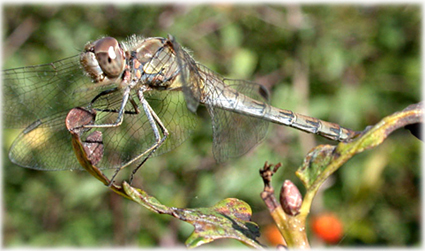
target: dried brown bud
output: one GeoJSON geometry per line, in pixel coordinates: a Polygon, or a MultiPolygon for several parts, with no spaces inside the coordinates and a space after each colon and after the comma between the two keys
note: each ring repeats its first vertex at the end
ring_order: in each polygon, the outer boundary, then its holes
{"type": "Polygon", "coordinates": [[[293,216],[299,214],[299,210],[301,206],[302,202],[302,196],[297,187],[289,180],[285,180],[282,187],[280,195],[280,202],[282,207],[286,214],[293,215],[293,216]]]}

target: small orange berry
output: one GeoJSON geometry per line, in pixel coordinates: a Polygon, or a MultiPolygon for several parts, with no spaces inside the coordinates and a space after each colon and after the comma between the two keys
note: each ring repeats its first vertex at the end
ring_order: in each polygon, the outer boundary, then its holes
{"type": "Polygon", "coordinates": [[[283,238],[279,230],[278,229],[275,224],[268,224],[264,229],[264,235],[271,245],[276,246],[280,244],[284,244],[285,243],[283,238]]]}
{"type": "Polygon", "coordinates": [[[332,213],[323,213],[313,218],[312,223],[312,229],[315,234],[320,238],[327,243],[336,243],[342,238],[343,234],[343,227],[342,223],[338,217],[332,213]]]}

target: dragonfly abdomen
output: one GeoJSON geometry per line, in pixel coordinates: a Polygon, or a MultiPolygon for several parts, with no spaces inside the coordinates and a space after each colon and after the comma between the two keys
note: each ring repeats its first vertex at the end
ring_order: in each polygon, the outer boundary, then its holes
{"type": "Polygon", "coordinates": [[[303,131],[311,133],[320,135],[331,140],[338,141],[343,141],[347,139],[351,138],[356,135],[356,132],[346,128],[340,126],[340,125],[300,114],[287,110],[277,108],[270,106],[271,110],[269,113],[265,114],[265,119],[269,120],[269,121],[274,123],[292,127],[303,131]]]}
{"type": "Polygon", "coordinates": [[[280,109],[269,105],[267,103],[258,101],[233,90],[232,88],[224,87],[219,94],[218,96],[208,100],[204,103],[241,114],[266,120],[278,124],[288,126],[310,133],[317,134],[334,141],[343,141],[353,137],[358,133],[349,129],[342,127],[337,124],[321,120],[293,112],[289,110],[280,109]]]}

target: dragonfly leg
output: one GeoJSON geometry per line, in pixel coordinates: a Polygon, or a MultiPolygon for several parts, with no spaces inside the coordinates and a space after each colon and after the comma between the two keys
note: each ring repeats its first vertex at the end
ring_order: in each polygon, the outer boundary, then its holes
{"type": "MultiPolygon", "coordinates": [[[[125,110],[124,113],[125,114],[131,114],[133,115],[141,113],[138,106],[132,97],[130,95],[129,100],[132,105],[134,109],[134,111],[129,111],[125,110]]],[[[119,113],[119,110],[113,109],[95,109],[96,111],[103,112],[119,113]]]]}
{"type": "Polygon", "coordinates": [[[166,128],[155,112],[154,112],[150,106],[148,106],[149,110],[150,110],[153,117],[158,124],[161,129],[162,133],[165,136],[163,137],[162,137],[160,141],[157,141],[157,146],[153,149],[152,150],[137,167],[133,170],[129,181],[130,185],[131,185],[132,182],[135,174],[139,169],[151,156],[165,141],[169,134],[168,130],[166,128]]]}
{"type": "MultiPolygon", "coordinates": [[[[89,105],[89,108],[91,108],[98,98],[102,97],[113,93],[119,90],[118,89],[116,86],[115,88],[103,91],[97,95],[96,96],[96,97],[92,99],[89,105]]],[[[124,111],[125,114],[139,114],[140,112],[138,106],[132,98],[130,95],[129,99],[134,109],[134,111],[124,111]]],[[[108,112],[119,113],[119,110],[111,109],[101,109],[95,108],[96,111],[104,112],[108,112]]]]}
{"type": "MultiPolygon", "coordinates": [[[[118,116],[116,122],[111,124],[87,125],[82,126],[85,128],[104,128],[117,127],[121,125],[123,121],[123,116],[125,108],[130,96],[131,87],[129,86],[125,88],[122,101],[121,106],[118,112],[118,116]]],[[[100,97],[100,93],[99,95],[94,98],[96,99],[100,97]]],[[[108,94],[109,93],[106,93],[101,96],[108,94]]]]}
{"type": "Polygon", "coordinates": [[[144,111],[147,117],[155,136],[155,143],[150,147],[142,153],[137,156],[122,166],[117,169],[111,179],[109,186],[112,185],[115,178],[119,171],[128,166],[147,154],[148,154],[142,162],[136,168],[131,174],[130,183],[131,184],[134,175],[137,171],[147,160],[155,151],[159,147],[164,143],[166,139],[169,134],[168,130],[165,127],[162,122],[145,99],[143,95],[143,91],[142,89],[138,91],[138,95],[144,111]],[[161,137],[158,129],[157,124],[158,124],[162,131],[163,137],[161,137]]]}
{"type": "Polygon", "coordinates": [[[103,96],[108,95],[117,91],[118,91],[118,89],[116,86],[115,88],[103,91],[97,95],[96,94],[95,98],[92,99],[90,103],[89,108],[91,108],[92,104],[96,102],[95,101],[99,98],[103,96]]]}

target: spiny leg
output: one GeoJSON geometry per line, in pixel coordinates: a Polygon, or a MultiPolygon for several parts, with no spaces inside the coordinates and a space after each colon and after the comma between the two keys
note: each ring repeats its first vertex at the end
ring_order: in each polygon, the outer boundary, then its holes
{"type": "Polygon", "coordinates": [[[158,144],[144,159],[132,172],[132,173],[130,177],[129,184],[131,185],[135,174],[140,168],[152,155],[165,141],[169,134],[168,130],[166,128],[155,112],[154,112],[150,106],[148,106],[148,107],[151,112],[151,114],[155,120],[158,124],[162,131],[163,136],[158,144]]]}
{"type": "MultiPolygon", "coordinates": [[[[82,127],[87,128],[106,128],[117,127],[121,125],[123,121],[123,115],[125,111],[125,107],[130,97],[131,86],[127,86],[124,90],[121,106],[118,112],[118,116],[116,122],[111,124],[90,125],[85,125],[82,127]]],[[[94,100],[98,99],[101,96],[109,94],[109,92],[102,92],[102,93],[97,96],[96,96],[94,100]]]]}
{"type": "MultiPolygon", "coordinates": [[[[151,127],[154,133],[156,142],[150,147],[142,153],[137,156],[122,166],[116,169],[116,170],[110,181],[109,187],[111,186],[115,178],[119,171],[128,166],[132,164],[139,159],[147,154],[149,154],[136,169],[139,169],[142,164],[148,159],[157,148],[161,146],[169,134],[167,129],[166,129],[161,121],[145,99],[143,95],[144,88],[138,91],[138,96],[148,120],[151,127]],[[161,138],[158,128],[156,124],[157,122],[160,126],[164,136],[161,138]]],[[[137,170],[132,173],[131,180],[132,180],[133,175],[137,170]]]]}
{"type": "MultiPolygon", "coordinates": [[[[124,113],[125,114],[135,115],[140,113],[139,107],[138,106],[135,102],[133,98],[130,95],[129,100],[130,102],[134,110],[135,111],[129,111],[125,110],[124,113]]],[[[100,109],[96,108],[95,110],[101,112],[119,113],[119,110],[113,109],[100,109]]]]}
{"type": "Polygon", "coordinates": [[[96,102],[96,100],[100,98],[101,97],[108,95],[117,91],[118,91],[118,88],[117,87],[107,90],[101,92],[92,99],[89,106],[90,108],[92,104],[96,102]]]}

